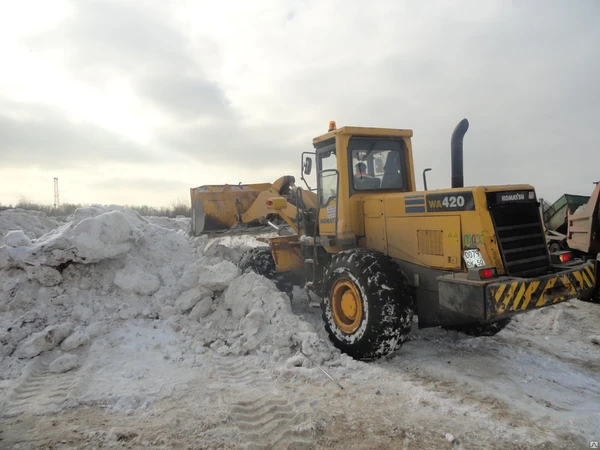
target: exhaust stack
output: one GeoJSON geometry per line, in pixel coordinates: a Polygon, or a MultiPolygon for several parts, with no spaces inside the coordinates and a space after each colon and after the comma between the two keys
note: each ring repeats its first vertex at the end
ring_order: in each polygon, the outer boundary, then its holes
{"type": "Polygon", "coordinates": [[[463,138],[469,127],[469,121],[465,118],[457,124],[452,134],[451,141],[451,188],[460,188],[464,187],[463,168],[463,138]]]}

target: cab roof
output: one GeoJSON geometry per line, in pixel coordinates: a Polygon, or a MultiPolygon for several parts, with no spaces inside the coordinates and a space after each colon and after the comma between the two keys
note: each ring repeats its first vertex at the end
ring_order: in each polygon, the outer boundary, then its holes
{"type": "Polygon", "coordinates": [[[338,135],[348,135],[366,137],[413,137],[413,131],[409,129],[380,128],[370,127],[364,127],[346,126],[334,130],[314,138],[313,141],[313,145],[330,139],[338,135]]]}

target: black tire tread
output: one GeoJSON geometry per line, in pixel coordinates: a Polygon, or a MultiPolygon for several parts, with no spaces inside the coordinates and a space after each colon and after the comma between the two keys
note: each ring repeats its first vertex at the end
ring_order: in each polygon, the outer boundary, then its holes
{"type": "Polygon", "coordinates": [[[600,302],[600,287],[596,286],[593,291],[590,297],[586,301],[593,303],[599,304],[600,302]]]}
{"type": "Polygon", "coordinates": [[[369,311],[368,321],[363,336],[354,342],[345,342],[338,337],[340,333],[332,319],[329,298],[325,298],[322,303],[322,315],[327,333],[335,346],[343,352],[356,359],[363,360],[373,360],[387,355],[399,349],[408,338],[412,325],[414,306],[414,297],[412,288],[395,261],[383,253],[364,249],[345,250],[334,255],[327,269],[325,277],[328,295],[338,274],[351,274],[357,279],[366,294],[369,311]],[[390,289],[381,289],[385,285],[390,289]]]}
{"type": "Polygon", "coordinates": [[[290,296],[293,290],[293,282],[287,278],[283,273],[277,273],[275,261],[270,248],[265,246],[256,247],[245,252],[240,259],[237,267],[244,273],[248,271],[252,271],[273,281],[278,289],[290,296]]]}
{"type": "Polygon", "coordinates": [[[276,266],[270,248],[266,247],[255,247],[245,252],[240,259],[238,266],[242,272],[246,272],[247,270],[251,270],[256,273],[270,279],[274,278],[276,274],[276,266]]]}

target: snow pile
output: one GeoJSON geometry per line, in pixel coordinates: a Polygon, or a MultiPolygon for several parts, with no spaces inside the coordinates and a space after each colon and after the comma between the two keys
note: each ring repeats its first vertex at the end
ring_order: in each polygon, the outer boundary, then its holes
{"type": "MultiPolygon", "coordinates": [[[[115,330],[127,325],[127,321],[137,320],[155,329],[157,321],[179,334],[181,340],[176,354],[191,361],[200,354],[211,350],[223,355],[261,354],[275,360],[289,358],[299,348],[319,363],[332,358],[333,347],[318,335],[313,325],[301,319],[292,311],[289,297],[279,291],[271,281],[255,274],[241,274],[236,264],[245,250],[263,243],[248,237],[222,238],[209,241],[206,237],[188,238],[185,231],[157,225],[129,209],[114,206],[77,209],[67,223],[35,239],[22,230],[11,230],[0,242],[0,363],[6,358],[6,370],[0,378],[15,376],[26,360],[54,350],[58,356],[102,346],[100,337],[114,335],[115,330]]],[[[56,372],[66,371],[79,366],[78,360],[69,356],[57,361],[50,370],[56,372]]]]}
{"type": "Polygon", "coordinates": [[[0,269],[20,268],[26,271],[29,279],[35,279],[45,286],[56,286],[62,282],[61,268],[70,263],[94,263],[124,255],[130,251],[144,233],[140,228],[141,218],[115,210],[104,212],[94,217],[93,213],[100,213],[96,207],[77,211],[75,217],[80,216],[80,220],[74,220],[61,227],[46,234],[38,239],[30,240],[22,230],[15,230],[8,232],[0,249],[0,269]]]}
{"type": "Polygon", "coordinates": [[[68,261],[87,263],[98,262],[104,259],[116,257],[129,251],[137,239],[143,234],[139,228],[141,217],[135,217],[131,212],[127,215],[120,211],[114,210],[100,213],[95,207],[83,210],[77,210],[73,220],[65,225],[46,234],[33,242],[29,242],[19,231],[13,232],[16,236],[6,235],[5,240],[5,245],[8,249],[9,265],[19,266],[37,263],[53,266],[57,266],[68,261]],[[100,214],[89,215],[96,212],[100,214]]]}
{"type": "MultiPolygon", "coordinates": [[[[265,244],[252,238],[238,236],[215,239],[207,242],[205,237],[196,238],[194,244],[198,249],[199,259],[185,270],[179,282],[180,287],[187,289],[171,304],[161,310],[161,317],[166,318],[173,327],[188,336],[191,348],[199,354],[212,350],[223,356],[231,355],[262,354],[274,360],[290,357],[300,349],[319,363],[331,359],[337,351],[317,333],[314,326],[293,312],[289,296],[277,289],[273,282],[254,273],[242,274],[236,264],[247,249],[265,244]]],[[[302,365],[304,361],[296,362],[291,365],[302,365]]]]}
{"type": "Polygon", "coordinates": [[[183,216],[179,216],[175,219],[171,219],[167,217],[147,216],[146,219],[151,223],[159,226],[165,228],[178,231],[183,231],[187,232],[190,225],[191,219],[183,216]]]}
{"type": "Polygon", "coordinates": [[[197,258],[184,233],[155,226],[133,211],[118,207],[91,207],[77,210],[67,223],[34,240],[21,230],[11,230],[0,242],[0,357],[11,358],[5,366],[15,370],[0,374],[0,377],[15,375],[20,365],[14,359],[24,360],[59,347],[66,352],[91,344],[92,338],[107,333],[125,320],[137,317],[155,319],[168,300],[177,297],[181,291],[177,284],[178,276],[197,258]]]}
{"type": "Polygon", "coordinates": [[[21,209],[9,209],[0,211],[0,238],[4,237],[9,231],[19,230],[23,231],[26,236],[31,239],[35,239],[40,237],[44,234],[58,227],[59,223],[56,218],[47,217],[46,213],[39,211],[28,211],[21,209]]]}
{"type": "Polygon", "coordinates": [[[187,320],[199,320],[198,324],[178,324],[195,343],[194,350],[199,353],[204,353],[208,347],[221,355],[265,354],[275,360],[285,357],[289,357],[299,349],[319,363],[332,358],[332,348],[317,333],[311,324],[301,319],[292,310],[289,297],[278,290],[273,282],[254,273],[240,274],[236,266],[226,260],[209,269],[210,266],[198,266],[202,274],[220,274],[214,277],[200,277],[199,286],[183,294],[177,301],[180,309],[192,308],[187,320]],[[225,282],[229,285],[222,295],[205,295],[213,289],[219,290],[225,282]],[[192,298],[197,302],[193,305],[188,300],[192,298]]]}

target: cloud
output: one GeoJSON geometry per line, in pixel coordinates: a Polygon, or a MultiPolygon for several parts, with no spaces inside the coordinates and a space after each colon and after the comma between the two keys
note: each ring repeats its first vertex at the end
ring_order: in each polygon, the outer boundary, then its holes
{"type": "Polygon", "coordinates": [[[66,20],[47,32],[24,40],[28,46],[42,52],[50,52],[58,47],[69,50],[60,56],[69,69],[80,78],[101,87],[110,78],[126,78],[140,100],[144,101],[177,120],[186,119],[195,119],[209,115],[222,117],[232,115],[227,98],[216,81],[209,80],[202,67],[215,57],[216,46],[209,39],[205,38],[192,44],[172,18],[167,2],[163,5],[129,1],[102,0],[74,4],[73,14],[66,20]],[[200,46],[200,55],[195,54],[200,46]]]}
{"type": "Polygon", "coordinates": [[[549,198],[557,197],[565,190],[587,192],[600,160],[593,151],[600,138],[600,130],[595,123],[600,112],[600,33],[596,24],[600,6],[596,0],[582,0],[571,5],[557,0],[542,2],[460,0],[451,4],[442,0],[423,2],[309,2],[263,0],[239,5],[106,0],[73,3],[71,16],[57,26],[23,41],[37,54],[67,68],[73,77],[100,92],[113,80],[125,80],[138,107],[155,113],[144,122],[150,136],[146,147],[106,131],[100,126],[74,124],[66,115],[32,110],[27,121],[0,115],[0,131],[7,134],[9,144],[32,157],[2,154],[0,161],[56,160],[43,147],[70,161],[80,160],[83,146],[97,159],[134,160],[151,148],[153,153],[208,163],[227,182],[232,168],[298,168],[301,151],[311,151],[311,138],[324,132],[329,119],[339,124],[414,129],[415,172],[430,166],[429,188],[448,188],[450,177],[449,137],[456,123],[466,116],[472,124],[465,138],[465,181],[470,184],[532,183],[549,198]],[[565,160],[578,171],[578,176],[565,178],[565,160]]]}
{"type": "Polygon", "coordinates": [[[171,127],[165,130],[160,136],[162,146],[174,149],[190,158],[216,165],[221,164],[224,172],[233,167],[257,168],[273,166],[292,165],[295,169],[295,164],[300,161],[300,153],[304,150],[311,151],[311,144],[307,134],[307,140],[303,144],[295,139],[299,131],[291,126],[264,125],[260,126],[244,125],[234,121],[224,121],[205,125],[199,124],[184,125],[179,127],[171,127]]]}
{"type": "Polygon", "coordinates": [[[59,48],[68,48],[66,59],[67,65],[77,70],[102,70],[108,68],[127,71],[132,74],[138,74],[154,70],[164,71],[167,67],[177,69],[190,63],[185,52],[188,45],[182,34],[169,22],[169,15],[152,4],[132,1],[94,0],[86,2],[72,2],[73,11],[67,19],[48,31],[23,40],[32,50],[47,51],[59,48]]]}
{"type": "Polygon", "coordinates": [[[122,136],[106,130],[93,124],[72,121],[69,117],[57,108],[32,104],[18,104],[10,102],[2,102],[0,110],[0,163],[4,166],[35,166],[49,168],[60,168],[104,163],[112,161],[133,162],[143,160],[147,162],[159,162],[158,158],[140,145],[122,136]]]}
{"type": "MultiPolygon", "coordinates": [[[[378,12],[379,24],[367,34],[359,32],[358,22],[346,24],[347,50],[337,45],[330,55],[337,63],[332,67],[326,59],[321,66],[291,72],[285,83],[293,87],[278,97],[281,105],[292,105],[306,117],[318,113],[325,116],[321,121],[336,119],[339,125],[348,124],[412,128],[415,134],[413,141],[417,175],[427,166],[435,169],[428,177],[430,188],[445,188],[450,186],[450,135],[455,125],[465,116],[470,120],[471,127],[465,138],[465,180],[469,185],[486,184],[531,183],[549,198],[556,198],[565,190],[587,192],[598,174],[595,169],[600,159],[591,151],[600,140],[600,131],[594,123],[600,112],[600,85],[596,81],[600,76],[600,37],[594,18],[598,16],[598,2],[583,2],[575,7],[563,3],[503,2],[498,9],[485,12],[477,5],[459,9],[464,15],[442,12],[438,15],[427,10],[426,25],[418,29],[410,24],[419,18],[410,11],[402,22],[402,12],[394,7],[378,12]],[[354,60],[344,60],[339,54],[354,54],[354,60]],[[360,39],[349,37],[353,28],[360,39]],[[564,171],[567,161],[571,170],[564,171]]],[[[363,23],[372,23],[372,16],[366,11],[363,23]]]]}
{"type": "Polygon", "coordinates": [[[103,190],[124,189],[144,191],[158,190],[163,191],[163,190],[174,191],[180,190],[183,194],[187,194],[191,186],[187,183],[176,178],[154,178],[134,177],[130,178],[118,177],[114,177],[95,181],[87,184],[90,189],[99,189],[103,190]]]}
{"type": "Polygon", "coordinates": [[[217,85],[198,76],[189,76],[176,74],[145,77],[139,83],[138,94],[151,101],[159,108],[166,111],[177,119],[184,120],[203,118],[219,118],[236,119],[223,92],[217,85]]]}

